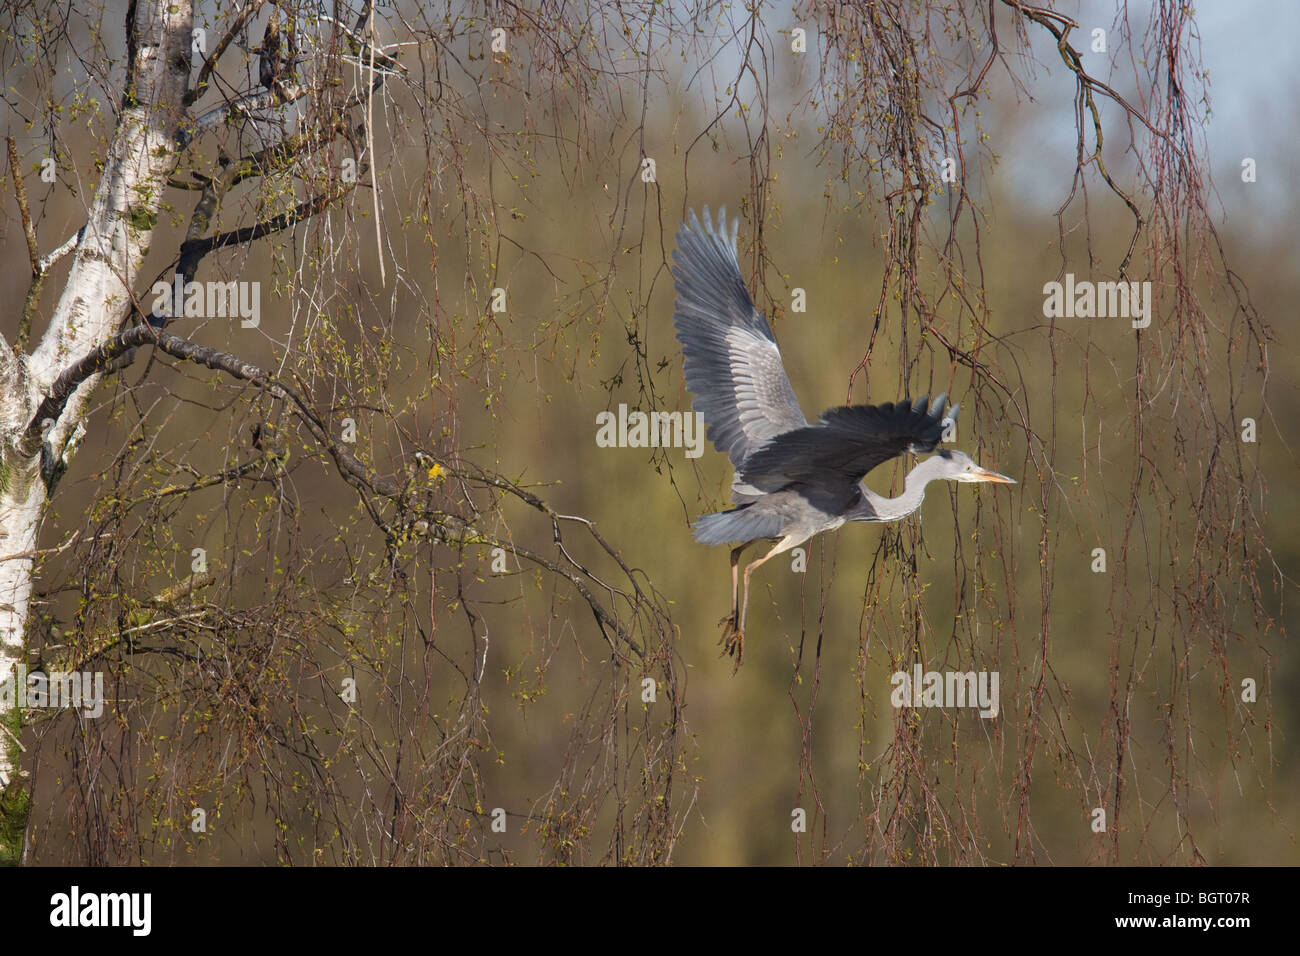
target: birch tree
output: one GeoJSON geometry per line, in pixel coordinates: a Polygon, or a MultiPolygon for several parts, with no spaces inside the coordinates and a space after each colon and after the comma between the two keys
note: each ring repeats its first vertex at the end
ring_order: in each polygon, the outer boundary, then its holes
{"type": "MultiPolygon", "coordinates": [[[[29,210],[23,216],[31,258],[33,287],[63,253],[72,256],[73,266],[39,345],[26,355],[23,341],[0,343],[0,427],[4,430],[0,482],[0,534],[5,558],[0,564],[0,670],[9,675],[22,660],[41,518],[59,472],[74,449],[89,397],[99,380],[99,371],[82,366],[70,376],[69,368],[109,341],[131,308],[138,274],[159,214],[169,175],[175,170],[186,113],[185,98],[191,74],[192,3],[133,4],[130,24],[129,66],[117,132],[82,230],[52,253],[41,253],[29,210]]],[[[1,714],[11,737],[0,751],[0,784],[8,784],[17,770],[12,707],[1,714]]],[[[29,298],[23,331],[29,330],[35,295],[29,298]]],[[[14,164],[15,188],[20,189],[20,172],[14,164]]]]}
{"type": "MultiPolygon", "coordinates": [[[[316,276],[334,292],[306,285],[304,265],[292,276],[300,302],[329,299],[346,278],[346,255],[364,235],[379,249],[381,281],[412,288],[380,224],[380,185],[374,131],[377,112],[401,112],[381,94],[395,77],[423,111],[415,129],[445,137],[461,136],[454,123],[482,129],[476,79],[456,89],[439,45],[465,34],[488,62],[496,36],[471,9],[453,16],[444,31],[415,30],[416,44],[439,52],[411,79],[370,3],[323,13],[310,4],[252,0],[197,22],[192,3],[134,2],[126,14],[122,100],[83,228],[49,252],[27,187],[45,159],[39,148],[8,141],[12,186],[30,252],[32,282],[16,341],[3,343],[3,457],[0,669],[70,672],[140,657],[185,662],[153,705],[225,713],[221,748],[254,760],[285,805],[297,800],[284,771],[254,754],[268,735],[316,769],[322,803],[308,812],[341,814],[336,785],[323,780],[327,759],[307,733],[283,740],[257,712],[268,691],[268,650],[291,631],[303,647],[317,641],[320,628],[348,631],[358,601],[374,596],[372,626],[385,634],[378,648],[356,645],[312,669],[373,667],[383,641],[423,636],[425,668],[448,653],[436,644],[435,573],[420,566],[435,546],[460,555],[441,587],[457,594],[470,643],[451,664],[461,703],[449,715],[401,715],[425,728],[381,747],[423,747],[430,732],[445,742],[426,751],[413,782],[392,777],[387,785],[407,798],[367,798],[386,823],[388,851],[356,840],[340,823],[332,842],[339,859],[375,861],[395,852],[423,860],[434,845],[475,858],[460,817],[468,804],[475,832],[492,833],[502,816],[487,813],[473,768],[487,736],[477,695],[490,658],[487,628],[464,593],[481,561],[507,576],[532,569],[557,589],[560,606],[576,600],[607,651],[611,696],[585,716],[559,779],[574,774],[584,747],[628,720],[624,699],[641,690],[640,670],[653,669],[670,714],[677,698],[665,603],[583,516],[557,513],[540,495],[456,452],[441,423],[415,433],[385,406],[393,392],[340,405],[342,387],[364,391],[393,364],[382,350],[358,360],[337,330],[312,317],[307,331],[289,329],[278,367],[264,368],[239,353],[191,339],[194,315],[210,315],[214,284],[233,326],[260,324],[242,312],[244,281],[202,282],[208,262],[277,240],[293,255],[295,230],[315,221],[316,276]],[[270,562],[293,576],[302,552],[280,566],[285,516],[296,517],[288,488],[302,457],[325,464],[335,484],[335,510],[364,526],[340,555],[354,570],[339,584],[353,606],[344,608],[317,584],[294,593],[325,616],[296,618],[282,606],[234,611],[234,594],[246,572],[237,545],[210,569],[205,548],[185,556],[173,583],[145,594],[138,574],[119,578],[114,556],[138,543],[166,554],[155,535],[180,520],[166,508],[208,489],[270,484],[276,491],[253,509],[273,522],[270,562]],[[188,462],[159,485],[119,481],[50,548],[39,547],[42,520],[82,436],[92,396],[105,380],[135,373],[143,383],[160,360],[205,376],[266,416],[251,427],[235,421],[229,455],[254,457],[202,475],[188,462]],[[39,567],[65,553],[76,555],[83,588],[110,599],[81,604],[76,625],[31,641],[33,583],[39,567]],[[73,262],[49,319],[41,320],[42,281],[64,256],[73,262]],[[521,540],[499,517],[517,506],[540,520],[540,542],[521,540]],[[347,200],[368,228],[336,232],[325,214],[347,200]],[[157,276],[141,275],[147,253],[175,240],[157,276]],[[319,389],[334,395],[324,408],[310,396],[319,389]],[[368,364],[348,383],[348,363],[368,364]],[[132,509],[149,509],[144,522],[129,518],[132,509]],[[233,684],[243,705],[229,707],[233,684]]],[[[627,859],[665,857],[676,830],[672,805],[663,799],[675,771],[677,721],[653,721],[643,738],[657,768],[647,775],[634,754],[600,772],[598,785],[557,790],[531,817],[561,855],[572,852],[571,833],[610,796],[626,806],[631,792],[649,788],[617,828],[609,851],[627,859]]],[[[11,701],[3,709],[4,856],[19,857],[28,797],[21,742],[23,708],[11,701]]],[[[381,733],[354,709],[356,677],[334,675],[320,685],[352,740],[381,733]]],[[[77,32],[55,7],[13,10],[15,33],[39,48],[41,38],[77,32]]],[[[88,860],[138,859],[139,836],[117,847],[95,820],[83,821],[91,833],[88,860]]],[[[497,20],[540,48],[554,43],[545,24],[517,12],[497,20]]],[[[161,828],[205,833],[208,809],[180,803],[161,828]]],[[[423,368],[432,380],[463,361],[449,338],[423,368]]],[[[109,802],[129,801],[139,767],[126,772],[109,802]]],[[[85,173],[60,156],[65,181],[85,173]]],[[[422,224],[430,231],[430,192],[424,192],[422,224]]],[[[462,221],[468,247],[480,215],[462,221]]],[[[578,63],[552,62],[557,72],[578,71],[578,63]]],[[[465,176],[460,158],[446,166],[452,176],[465,176]]],[[[461,181],[465,202],[478,202],[468,181],[461,181]]]]}

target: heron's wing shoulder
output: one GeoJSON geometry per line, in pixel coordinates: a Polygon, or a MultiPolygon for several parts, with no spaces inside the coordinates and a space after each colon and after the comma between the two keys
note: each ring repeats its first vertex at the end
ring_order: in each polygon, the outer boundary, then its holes
{"type": "Polygon", "coordinates": [[[724,208],[714,224],[706,208],[703,226],[692,210],[678,231],[673,270],[676,292],[674,323],[683,351],[687,388],[696,395],[693,407],[705,417],[707,436],[738,468],[754,449],[772,437],[807,425],[783,366],[781,356],[765,318],[756,309],[744,283],[736,252],[738,220],[728,232],[724,208]]]}
{"type": "Polygon", "coordinates": [[[935,451],[947,426],[956,419],[959,407],[954,406],[945,416],[946,393],[930,402],[927,395],[913,402],[835,407],[824,412],[818,422],[772,438],[746,461],[740,477],[747,484],[769,493],[794,485],[825,487],[856,483],[876,466],[908,451],[919,454],[935,451]]]}

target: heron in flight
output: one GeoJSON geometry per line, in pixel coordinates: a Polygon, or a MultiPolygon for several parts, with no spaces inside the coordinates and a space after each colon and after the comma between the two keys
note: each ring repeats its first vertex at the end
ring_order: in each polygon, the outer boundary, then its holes
{"type": "Polygon", "coordinates": [[[695,539],[707,545],[731,544],[732,601],[730,614],[722,619],[724,651],[734,656],[737,671],[743,659],[743,641],[751,575],[761,564],[822,532],[833,530],[850,521],[897,522],[920,508],[927,484],[937,479],[971,482],[1014,483],[1013,479],[982,468],[961,451],[941,450],[919,463],[906,477],[903,493],[893,499],[876,494],[861,479],[875,467],[905,453],[933,453],[958,414],[958,405],[945,415],[946,394],[893,404],[841,406],[825,410],[817,421],[809,424],[798,404],[768,324],[755,307],[745,287],[737,256],[738,218],[728,232],[724,206],[715,225],[706,206],[703,227],[693,210],[678,229],[673,271],[676,293],[674,323],[684,356],[685,379],[714,447],[728,456],[736,472],[730,491],[736,508],[701,516],[694,524],[695,539]],[[744,568],[743,598],[738,599],[739,562],[744,551],[758,541],[774,542],[771,548],[744,568]]]}

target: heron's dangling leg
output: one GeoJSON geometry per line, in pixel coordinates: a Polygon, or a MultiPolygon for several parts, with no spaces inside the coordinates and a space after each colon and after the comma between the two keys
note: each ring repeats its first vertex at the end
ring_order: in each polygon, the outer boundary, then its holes
{"type": "Polygon", "coordinates": [[[739,561],[743,552],[753,545],[756,541],[748,541],[732,549],[730,556],[732,583],[732,589],[731,612],[719,620],[719,626],[724,626],[724,634],[720,643],[725,642],[736,628],[739,617],[738,584],[739,561]]]}
{"type": "MultiPolygon", "coordinates": [[[[771,558],[789,549],[804,539],[790,534],[780,540],[765,554],[745,567],[743,595],[737,623],[726,645],[726,651],[736,657],[733,674],[737,672],[743,660],[744,627],[749,599],[750,577],[755,570],[771,558]]],[[[738,559],[739,555],[733,552],[733,556],[738,559]]]]}

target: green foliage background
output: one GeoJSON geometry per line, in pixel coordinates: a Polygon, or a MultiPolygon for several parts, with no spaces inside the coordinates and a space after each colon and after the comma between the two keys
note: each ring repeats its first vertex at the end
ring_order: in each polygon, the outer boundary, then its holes
{"type": "MultiPolygon", "coordinates": [[[[1167,337],[1170,369],[1200,357],[1226,405],[1242,374],[1255,376],[1239,415],[1258,420],[1259,444],[1233,448],[1264,549],[1215,556],[1215,526],[1190,535],[1206,469],[1205,422],[1175,386],[1154,392],[1140,440],[1133,427],[1137,338],[1124,319],[1044,320],[1042,286],[1063,271],[1109,280],[1132,231],[1125,207],[1104,191],[1057,223],[1074,156],[1042,154],[1041,128],[1066,121],[1045,76],[1035,102],[995,77],[980,122],[997,150],[975,169],[981,292],[970,225],[959,228],[969,283],[996,345],[959,322],[932,249],[917,260],[940,330],[983,356],[1009,392],[978,382],[890,299],[868,369],[849,383],[871,337],[888,225],[864,178],[841,177],[813,120],[771,111],[756,189],[752,123],[731,113],[718,122],[679,81],[644,105],[623,87],[613,119],[583,108],[590,90],[531,88],[526,60],[472,89],[482,131],[461,114],[432,127],[433,107],[406,91],[383,103],[379,176],[386,277],[381,282],[368,193],[278,241],[228,255],[205,276],[261,281],[263,317],[256,333],[213,320],[185,333],[295,378],[320,406],[358,419],[357,454],[388,475],[414,471],[414,449],[491,469],[543,496],[556,512],[585,516],[667,603],[681,706],[671,807],[675,863],[950,862],[1295,864],[1297,819],[1295,613],[1285,601],[1296,565],[1295,425],[1285,413],[1299,375],[1287,320],[1299,295],[1290,225],[1255,227],[1276,192],[1217,168],[1224,250],[1277,339],[1259,362],[1232,321],[1236,306],[1212,273],[1191,280],[1216,328],[1201,336],[1169,302],[1146,335],[1167,337]],[[920,514],[899,527],[853,526],[811,542],[806,575],[778,559],[757,574],[741,673],[716,648],[729,585],[726,553],[693,543],[690,519],[725,506],[730,469],[719,454],[597,448],[595,415],[606,408],[689,409],[672,324],[671,248],[683,210],[708,205],[741,214],[741,261],[805,411],[945,390],[964,405],[956,447],[1021,482],[1012,488],[933,487],[920,514]],[[919,658],[927,668],[1000,671],[1003,715],[893,711],[889,676],[919,658]],[[1217,606],[1231,626],[1212,635],[1190,608],[1217,606]],[[1119,829],[1099,837],[1088,826],[1097,805],[1119,829]],[[811,833],[791,834],[792,808],[807,808],[811,833]],[[1162,468],[1159,485],[1134,479],[1144,459],[1162,468]],[[656,159],[657,183],[640,180],[641,153],[656,159]],[[1258,703],[1239,703],[1242,678],[1258,682],[1258,703]],[[506,313],[490,312],[490,289],[507,289],[506,313]],[[793,288],[807,290],[808,312],[789,311],[793,288]],[[1090,572],[1095,547],[1107,549],[1108,573],[1090,572]]],[[[31,829],[36,862],[83,859],[99,813],[132,821],[122,842],[150,862],[432,862],[383,845],[373,769],[417,738],[434,751],[463,699],[457,674],[484,662],[463,801],[436,807],[485,861],[598,862],[616,815],[654,810],[603,801],[581,819],[537,819],[552,790],[625,787],[605,771],[638,747],[637,721],[663,725],[668,707],[619,697],[609,651],[584,604],[534,569],[495,576],[488,547],[402,543],[400,588],[384,584],[384,544],[328,462],[298,433],[283,479],[215,487],[160,505],[149,489],[248,460],[247,433],[267,404],[204,371],[144,362],[101,390],[90,433],[58,491],[44,534],[52,548],[78,527],[130,529],[124,552],[68,550],[41,567],[45,626],[81,641],[134,624],[130,610],[188,573],[190,548],[207,547],[227,609],[250,619],[239,663],[276,691],[260,704],[218,684],[203,701],[134,696],[156,664],[124,654],[109,663],[135,703],[118,742],[125,781],[182,773],[186,784],[137,808],[126,783],[88,811],[85,738],[62,715],[28,730],[39,746],[31,829]],[[276,726],[322,750],[271,784],[265,763],[231,761],[223,749],[254,756],[276,726]],[[341,676],[357,676],[364,729],[335,700],[341,676]],[[612,727],[591,718],[606,697],[635,718],[612,727]],[[187,806],[209,807],[212,833],[189,834],[187,806]],[[114,562],[111,591],[86,586],[99,560],[114,562]],[[484,812],[508,808],[510,832],[487,835],[484,812]]],[[[539,549],[552,540],[547,518],[510,500],[483,513],[489,531],[539,549]]],[[[0,253],[11,301],[25,293],[22,234],[9,221],[0,253]]],[[[79,198],[51,195],[42,240],[75,228],[79,198]]],[[[942,236],[955,198],[943,194],[925,214],[927,231],[942,236]]],[[[774,89],[808,80],[774,47],[774,89]]],[[[418,476],[440,500],[464,504],[454,478],[418,476]]],[[[899,489],[906,464],[869,477],[875,490],[899,489]]],[[[73,133],[79,168],[102,141],[73,133]]],[[[584,541],[575,558],[604,568],[599,551],[584,541]]],[[[266,183],[257,202],[288,202],[266,183]]],[[[1250,516],[1215,512],[1224,527],[1250,516]]]]}

